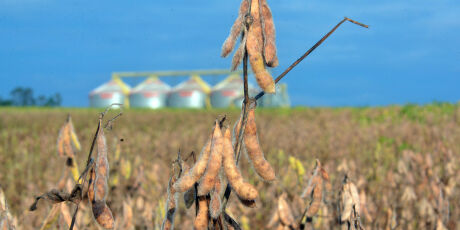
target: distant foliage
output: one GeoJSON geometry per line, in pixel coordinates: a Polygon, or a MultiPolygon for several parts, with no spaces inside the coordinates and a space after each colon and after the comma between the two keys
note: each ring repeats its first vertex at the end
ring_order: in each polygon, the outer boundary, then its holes
{"type": "Polygon", "coordinates": [[[10,99],[5,99],[0,98],[0,106],[38,106],[53,107],[60,106],[62,102],[62,98],[60,94],[56,93],[50,96],[40,95],[35,98],[33,94],[33,89],[29,88],[17,87],[10,92],[10,99]]]}

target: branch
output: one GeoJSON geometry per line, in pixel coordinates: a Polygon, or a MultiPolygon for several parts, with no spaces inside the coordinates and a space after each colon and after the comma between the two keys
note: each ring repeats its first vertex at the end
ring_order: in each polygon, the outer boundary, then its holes
{"type": "MultiPolygon", "coordinates": [[[[293,63],[282,73],[275,79],[275,83],[277,83],[295,67],[301,62],[311,53],[327,39],[338,27],[346,21],[348,21],[366,28],[369,28],[369,26],[358,22],[353,20],[346,17],[341,21],[331,30],[324,36],[312,47],[308,50],[298,59],[293,63]]],[[[265,95],[264,91],[262,91],[254,98],[257,100],[263,96],[265,95]]]]}

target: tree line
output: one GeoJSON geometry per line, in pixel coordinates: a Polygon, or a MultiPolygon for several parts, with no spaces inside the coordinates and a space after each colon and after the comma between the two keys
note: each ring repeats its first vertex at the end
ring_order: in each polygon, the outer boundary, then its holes
{"type": "Polygon", "coordinates": [[[49,96],[41,95],[34,97],[33,89],[26,87],[17,87],[10,92],[10,98],[4,99],[0,97],[0,106],[38,106],[53,107],[60,106],[62,102],[62,98],[60,93],[55,93],[49,96]]]}

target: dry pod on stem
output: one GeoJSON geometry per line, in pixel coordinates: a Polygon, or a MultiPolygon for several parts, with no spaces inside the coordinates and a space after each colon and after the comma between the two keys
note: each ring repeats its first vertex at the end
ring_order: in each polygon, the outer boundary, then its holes
{"type": "Polygon", "coordinates": [[[314,188],[311,194],[311,202],[306,215],[308,217],[312,217],[317,214],[321,205],[323,193],[322,177],[316,177],[315,179],[315,183],[314,188]]]}
{"type": "Polygon", "coordinates": [[[236,164],[235,154],[232,146],[231,139],[230,129],[228,127],[225,133],[224,137],[223,160],[224,172],[232,188],[236,193],[241,200],[253,200],[258,197],[258,193],[254,186],[250,184],[243,181],[243,178],[236,164]]]}
{"type": "Polygon", "coordinates": [[[241,4],[238,16],[233,25],[230,34],[224,43],[222,50],[222,57],[226,57],[234,48],[238,36],[242,35],[240,46],[234,55],[232,62],[232,70],[235,70],[243,58],[246,50],[248,54],[251,66],[258,84],[265,93],[275,93],[275,83],[270,73],[267,71],[266,66],[274,67],[278,65],[278,60],[276,56],[275,33],[274,23],[270,9],[266,0],[261,1],[257,0],[243,0],[241,4]]]}
{"type": "Polygon", "coordinates": [[[76,135],[71,117],[68,115],[66,123],[62,126],[59,132],[57,143],[57,149],[59,156],[63,157],[65,156],[69,157],[73,157],[75,156],[75,152],[73,151],[77,151],[81,150],[81,146],[77,136],[76,135]]]}
{"type": "Polygon", "coordinates": [[[247,14],[249,7],[249,1],[247,0],[243,0],[241,3],[238,16],[234,23],[232,27],[229,35],[225,41],[222,47],[222,51],[221,56],[223,57],[227,57],[232,51],[233,50],[236,43],[243,30],[244,26],[245,15],[247,14]]]}
{"type": "Polygon", "coordinates": [[[197,230],[206,230],[208,229],[209,219],[209,206],[208,201],[210,200],[206,197],[208,196],[199,196],[198,199],[198,212],[194,222],[194,229],[197,230]]]}
{"type": "MultiPolygon", "coordinates": [[[[311,223],[313,218],[319,211],[322,203],[325,183],[323,183],[323,180],[328,180],[329,178],[327,173],[325,169],[323,169],[320,162],[317,158],[315,168],[312,173],[312,177],[309,180],[307,186],[303,192],[301,196],[302,198],[309,197],[310,199],[310,204],[306,208],[300,220],[300,226],[304,226],[304,218],[307,217],[306,222],[311,223]]],[[[303,229],[303,227],[300,228],[303,229]]]]}
{"type": "Polygon", "coordinates": [[[258,139],[257,130],[255,119],[255,105],[250,107],[248,112],[247,123],[244,132],[244,143],[251,163],[255,170],[258,175],[266,181],[272,181],[276,179],[275,171],[270,164],[265,158],[258,139]]]}
{"type": "MultiPolygon", "coordinates": [[[[181,176],[181,170],[180,170],[178,175],[176,175],[175,168],[174,164],[173,163],[173,168],[171,171],[171,175],[168,184],[167,193],[167,197],[165,215],[162,226],[161,230],[170,230],[174,229],[174,219],[177,207],[178,207],[178,194],[175,189],[173,185],[177,180],[177,178],[181,176]]],[[[180,152],[179,151],[178,158],[175,162],[176,163],[181,164],[180,156],[180,152]]]]}
{"type": "Polygon", "coordinates": [[[211,196],[210,205],[209,210],[210,208],[210,215],[213,219],[217,219],[220,215],[222,210],[222,202],[221,198],[222,188],[222,179],[219,175],[215,180],[215,184],[211,192],[211,196]]]}
{"type": "Polygon", "coordinates": [[[275,27],[271,11],[268,5],[267,0],[260,0],[260,6],[261,20],[263,29],[264,47],[264,57],[266,65],[270,67],[274,67],[278,66],[278,62],[275,40],[276,35],[275,31],[275,27]]]}
{"type": "Polygon", "coordinates": [[[94,200],[105,200],[108,193],[108,187],[109,167],[107,155],[108,150],[107,149],[107,145],[105,135],[103,129],[101,128],[97,136],[97,155],[94,167],[94,171],[95,175],[94,180],[94,200]]]}
{"type": "Polygon", "coordinates": [[[199,158],[192,168],[185,174],[179,178],[179,179],[174,185],[175,190],[178,192],[185,192],[193,187],[198,180],[202,177],[207,167],[211,151],[211,145],[212,139],[212,135],[211,137],[207,142],[201,152],[199,158]]]}
{"type": "Polygon", "coordinates": [[[15,229],[13,223],[13,218],[10,213],[8,207],[5,194],[1,186],[0,187],[0,230],[6,230],[15,229]]]}
{"type": "MultiPolygon", "coordinates": [[[[196,191],[195,186],[191,186],[193,187],[189,189],[185,192],[184,191],[183,198],[184,202],[187,209],[191,207],[194,204],[196,195],[196,191]]],[[[189,165],[184,161],[182,161],[182,166],[181,175],[183,174],[182,172],[188,172],[190,169],[189,165]]],[[[194,152],[192,152],[190,156],[194,156],[194,152]]]]}
{"type": "Polygon", "coordinates": [[[295,221],[294,215],[291,208],[286,199],[287,199],[287,194],[283,192],[278,198],[277,206],[270,220],[266,226],[267,229],[273,229],[274,226],[278,223],[276,229],[298,229],[298,225],[295,221]]]}
{"type": "Polygon", "coordinates": [[[350,181],[347,175],[345,175],[339,195],[339,199],[338,204],[339,204],[340,224],[346,224],[349,226],[353,226],[357,229],[362,229],[360,221],[360,197],[356,185],[350,181]]]}
{"type": "Polygon", "coordinates": [[[68,115],[66,123],[60,129],[57,141],[57,150],[60,157],[66,157],[66,165],[70,168],[73,177],[76,182],[79,177],[79,173],[77,164],[75,160],[75,152],[80,150],[81,146],[75,132],[71,117],[68,115]]]}
{"type": "Polygon", "coordinates": [[[290,228],[295,229],[297,228],[292,211],[287,201],[286,202],[287,194],[285,193],[278,198],[278,206],[277,211],[278,209],[278,214],[280,221],[281,225],[290,228]]]}
{"type": "Polygon", "coordinates": [[[90,201],[92,209],[93,215],[99,225],[104,228],[108,229],[112,229],[114,226],[114,219],[112,213],[110,209],[106,203],[106,199],[108,192],[108,187],[109,167],[107,155],[107,145],[105,135],[102,126],[102,119],[100,119],[99,124],[100,128],[97,134],[96,141],[97,155],[94,167],[90,172],[90,180],[88,188],[88,197],[90,201]]]}
{"type": "Polygon", "coordinates": [[[259,86],[264,92],[269,93],[275,93],[275,84],[273,79],[271,75],[268,71],[265,66],[263,55],[264,40],[263,35],[262,28],[262,24],[260,14],[260,9],[259,0],[251,0],[250,15],[252,19],[252,24],[249,25],[248,33],[247,37],[246,46],[249,57],[249,61],[255,77],[259,86]]]}
{"type": "Polygon", "coordinates": [[[218,121],[216,121],[212,138],[211,144],[210,157],[204,174],[199,184],[200,184],[198,191],[198,196],[202,196],[208,194],[214,186],[217,177],[222,163],[222,158],[223,136],[218,121]]]}
{"type": "MultiPolygon", "coordinates": [[[[71,219],[69,230],[74,229],[78,210],[80,203],[83,199],[83,193],[86,193],[90,202],[93,215],[98,224],[102,227],[108,229],[114,228],[114,219],[111,211],[106,202],[106,198],[108,193],[108,188],[109,166],[107,156],[107,147],[102,124],[102,119],[111,107],[110,105],[104,112],[100,114],[97,129],[92,141],[87,160],[86,166],[82,173],[74,178],[76,182],[71,192],[69,193],[55,189],[35,198],[35,202],[31,205],[30,210],[33,211],[37,209],[38,200],[44,199],[59,205],[63,202],[70,202],[76,204],[76,208],[71,219]],[[97,156],[95,161],[92,155],[95,146],[97,150],[97,156]],[[82,191],[87,184],[88,190],[84,192],[82,191]],[[86,185],[88,172],[90,177],[86,185]]],[[[61,132],[60,136],[63,140],[58,140],[58,151],[60,151],[60,145],[65,146],[69,146],[69,139],[73,141],[75,146],[79,148],[79,144],[75,134],[69,117],[68,122],[61,132]]],[[[111,125],[116,118],[123,114],[119,112],[116,116],[109,120],[106,126],[111,125]]],[[[67,215],[66,220],[69,224],[69,215],[67,215]]],[[[70,146],[72,148],[62,148],[68,150],[74,148],[70,146]]],[[[53,210],[59,206],[55,205],[53,210]]]]}
{"type": "Polygon", "coordinates": [[[105,201],[96,201],[91,205],[92,209],[93,215],[97,222],[102,228],[109,229],[113,229],[114,227],[114,219],[112,213],[110,209],[107,205],[105,201]]]}

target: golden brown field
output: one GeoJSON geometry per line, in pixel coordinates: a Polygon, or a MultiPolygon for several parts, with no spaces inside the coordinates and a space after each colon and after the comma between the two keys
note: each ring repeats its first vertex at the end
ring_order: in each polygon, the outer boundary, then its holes
{"type": "MultiPolygon", "coordinates": [[[[256,186],[259,193],[255,208],[244,207],[232,193],[227,210],[240,224],[243,229],[253,229],[276,228],[277,224],[267,226],[278,207],[278,198],[284,193],[297,223],[310,198],[300,198],[315,166],[315,159],[319,159],[329,174],[332,188],[323,198],[320,210],[313,220],[314,229],[339,229],[337,207],[338,196],[345,173],[357,187],[360,196],[361,222],[365,229],[460,229],[460,176],[458,172],[460,160],[460,104],[433,104],[424,106],[396,106],[376,108],[321,108],[259,109],[256,114],[260,142],[268,160],[275,168],[277,179],[274,183],[265,183],[256,175],[245,157],[241,158],[240,168],[246,181],[256,186]]],[[[227,115],[227,124],[232,126],[239,115],[239,110],[126,110],[115,122],[112,130],[105,130],[109,149],[110,174],[108,204],[114,212],[116,229],[159,229],[165,213],[166,190],[170,174],[171,163],[176,157],[178,150],[185,156],[192,151],[199,153],[213,127],[215,119],[227,115]],[[115,155],[117,142],[120,150],[119,158],[115,155]]],[[[37,211],[31,212],[29,208],[36,196],[57,187],[58,182],[65,176],[68,191],[74,184],[65,159],[58,156],[56,143],[59,130],[66,120],[67,114],[71,115],[82,149],[77,155],[79,170],[83,170],[92,138],[97,126],[99,109],[33,109],[5,108],[0,110],[0,185],[6,196],[11,216],[17,229],[39,229],[52,208],[52,204],[46,201],[39,201],[37,211]]],[[[175,219],[175,229],[192,229],[196,208],[186,209],[181,197],[175,219]]],[[[48,229],[68,229],[68,219],[76,206],[72,204],[59,205],[58,214],[48,229]]],[[[77,229],[98,229],[85,202],[77,217],[77,229]]],[[[108,116],[115,115],[113,110],[108,116]]]]}

